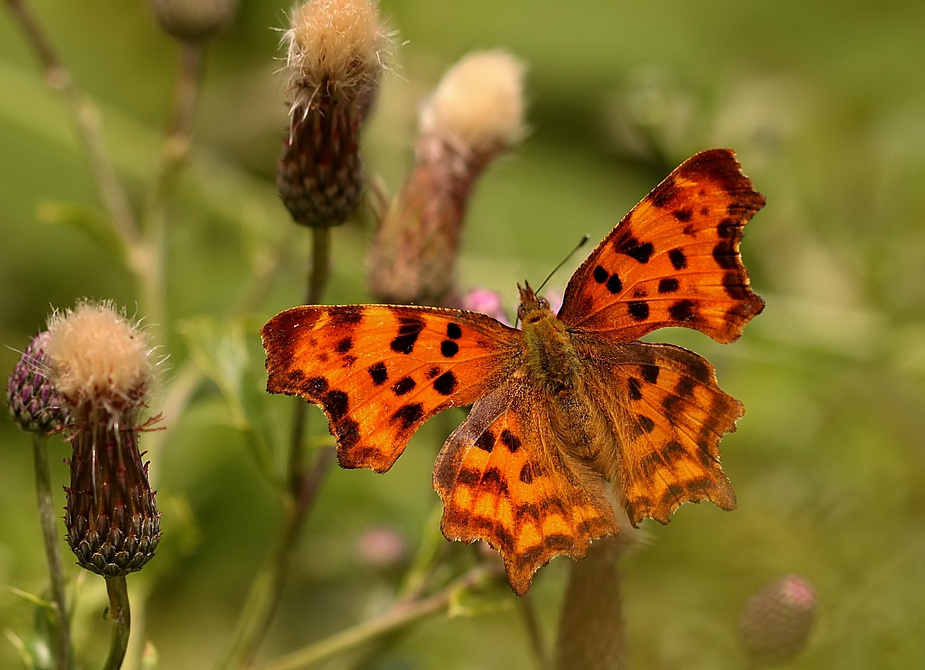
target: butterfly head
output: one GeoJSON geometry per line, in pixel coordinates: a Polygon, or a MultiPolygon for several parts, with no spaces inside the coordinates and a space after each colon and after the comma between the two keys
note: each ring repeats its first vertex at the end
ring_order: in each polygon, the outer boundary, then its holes
{"type": "Polygon", "coordinates": [[[518,319],[523,325],[534,323],[552,314],[549,302],[545,298],[537,296],[535,292],[526,280],[523,286],[518,284],[520,299],[520,305],[517,313],[518,319]]]}

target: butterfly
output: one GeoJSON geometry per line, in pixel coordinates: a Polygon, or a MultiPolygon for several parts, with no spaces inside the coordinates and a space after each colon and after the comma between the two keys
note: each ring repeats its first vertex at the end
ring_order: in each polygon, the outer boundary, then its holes
{"type": "Polygon", "coordinates": [[[720,389],[711,363],[679,346],[638,341],[643,335],[661,327],[682,326],[699,330],[722,344],[734,341],[765,303],[752,289],[738,249],[745,224],[766,202],[743,174],[732,150],[713,148],[685,161],[633,208],[581,264],[568,283],[558,315],[527,283],[519,287],[518,330],[480,313],[434,307],[389,305],[313,305],[290,308],[271,318],[262,328],[269,392],[300,396],[324,410],[342,467],[389,471],[415,432],[430,418],[447,408],[473,405],[467,417],[445,442],[436,461],[433,483],[444,504],[441,528],[447,540],[486,541],[501,554],[513,592],[526,595],[536,571],[560,553],[580,559],[595,539],[618,533],[617,504],[635,527],[647,516],[664,524],[682,503],[708,500],[727,511],[736,508],[735,493],[720,464],[719,440],[745,412],[740,402],[720,389]]]}

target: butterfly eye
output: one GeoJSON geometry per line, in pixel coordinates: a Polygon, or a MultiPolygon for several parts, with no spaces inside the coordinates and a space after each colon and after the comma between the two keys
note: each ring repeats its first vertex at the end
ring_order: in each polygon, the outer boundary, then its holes
{"type": "Polygon", "coordinates": [[[550,309],[550,304],[548,300],[542,297],[538,299],[538,305],[540,309],[550,309]]]}
{"type": "Polygon", "coordinates": [[[517,310],[517,314],[518,320],[523,320],[525,315],[526,311],[523,305],[520,305],[517,310]]]}

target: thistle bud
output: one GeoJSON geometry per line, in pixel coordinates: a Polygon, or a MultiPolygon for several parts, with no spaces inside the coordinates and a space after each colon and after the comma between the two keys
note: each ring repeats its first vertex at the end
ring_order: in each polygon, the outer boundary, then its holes
{"type": "Polygon", "coordinates": [[[291,12],[291,27],[283,34],[288,53],[284,74],[289,106],[290,126],[277,178],[280,195],[295,222],[310,227],[326,227],[343,224],[360,205],[363,190],[362,165],[359,153],[359,130],[377,96],[385,55],[390,47],[390,36],[380,19],[377,6],[370,0],[311,0],[291,12]]]}
{"type": "Polygon", "coordinates": [[[154,367],[145,333],[108,304],[81,303],[72,311],[57,313],[50,319],[45,349],[49,364],[49,378],[70,414],[68,437],[73,449],[65,519],[68,543],[83,568],[106,577],[122,576],[142,568],[153,555],[160,538],[159,515],[138,446],[139,421],[154,380],[154,367]]]}
{"type": "Polygon", "coordinates": [[[68,414],[57,392],[47,378],[48,366],[48,359],[44,348],[49,335],[46,331],[37,335],[28,346],[15,366],[8,380],[7,403],[14,423],[23,430],[40,434],[49,435],[60,431],[67,424],[68,414]]]}
{"type": "Polygon", "coordinates": [[[452,287],[463,219],[476,179],[489,163],[520,140],[524,134],[523,64],[507,53],[494,51],[469,54],[448,71],[421,112],[414,164],[407,180],[388,210],[378,230],[369,260],[368,287],[379,300],[390,302],[439,302],[452,287]]]}
{"type": "Polygon", "coordinates": [[[165,32],[182,41],[191,42],[206,40],[225,29],[233,20],[237,11],[237,0],[151,0],[151,5],[158,21],[165,32]]]}
{"type": "Polygon", "coordinates": [[[810,583],[798,576],[788,575],[775,581],[755,593],[748,601],[744,607],[740,623],[741,640],[753,663],[756,667],[777,665],[793,658],[806,646],[816,615],[816,594],[810,583]]]}

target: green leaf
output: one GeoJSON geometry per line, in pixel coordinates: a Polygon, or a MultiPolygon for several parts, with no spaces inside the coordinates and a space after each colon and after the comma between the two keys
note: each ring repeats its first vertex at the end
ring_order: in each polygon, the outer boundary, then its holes
{"type": "Polygon", "coordinates": [[[259,468],[270,481],[275,481],[272,445],[274,441],[262,407],[264,394],[259,391],[260,386],[255,374],[255,365],[247,351],[245,329],[241,322],[220,323],[211,317],[201,317],[183,322],[180,326],[180,331],[186,339],[191,357],[207,377],[217,385],[230,411],[232,426],[241,432],[246,439],[259,468]]]}

